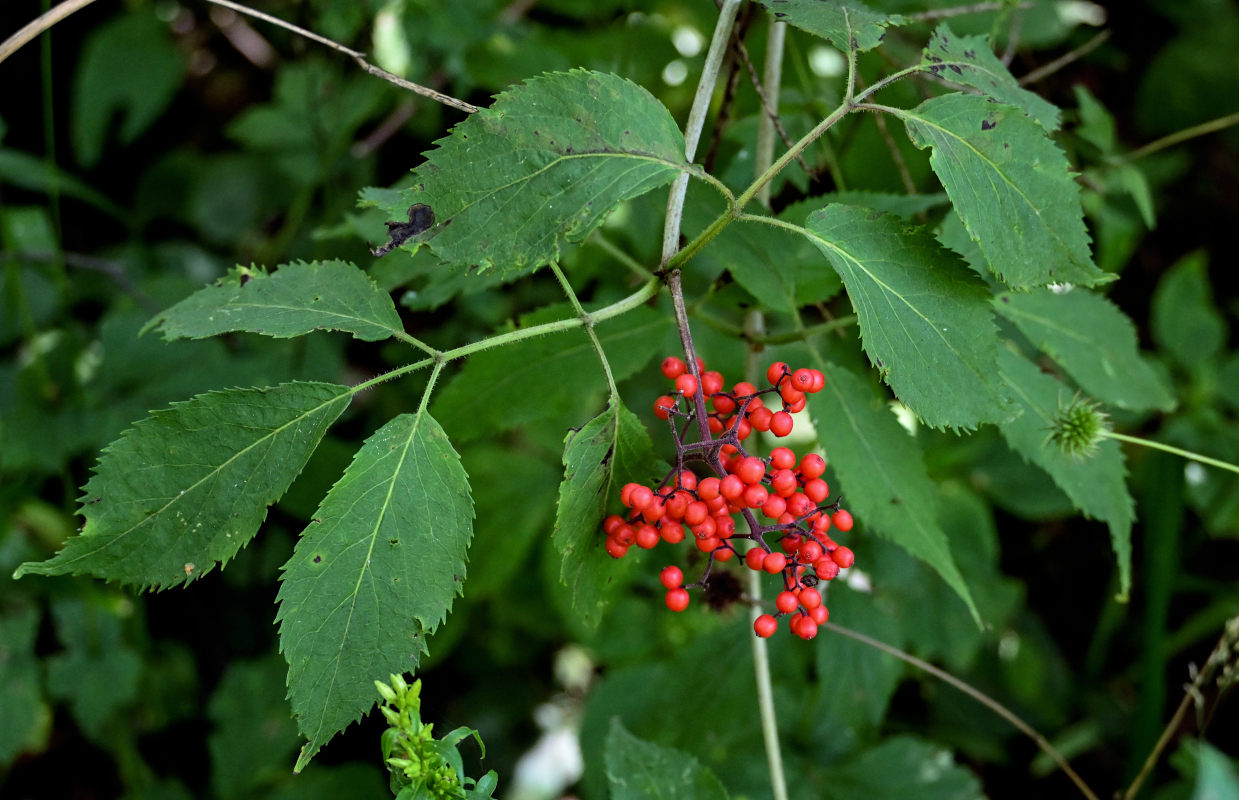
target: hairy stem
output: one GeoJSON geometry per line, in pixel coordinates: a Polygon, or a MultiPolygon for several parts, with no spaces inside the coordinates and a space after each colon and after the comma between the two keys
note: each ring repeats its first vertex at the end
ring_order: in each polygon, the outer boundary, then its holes
{"type": "MultiPolygon", "coordinates": [[[[685,154],[690,163],[694,158],[721,66],[740,4],[740,0],[724,0],[711,41],[685,129],[685,154]]],[[[664,229],[661,263],[665,267],[678,249],[684,202],[689,178],[688,173],[682,173],[673,183],[670,191],[664,229]]]]}
{"type": "Polygon", "coordinates": [[[1123,442],[1139,445],[1163,451],[1193,461],[1233,472],[1239,474],[1239,465],[1206,456],[1170,445],[1152,440],[1122,434],[1107,430],[1103,430],[1100,435],[1123,442]]]}
{"type": "Polygon", "coordinates": [[[556,261],[551,261],[550,266],[570,302],[577,314],[600,360],[607,382],[611,398],[617,401],[619,394],[610,365],[600,341],[594,329],[595,322],[592,316],[585,311],[566,277],[556,261]]]}

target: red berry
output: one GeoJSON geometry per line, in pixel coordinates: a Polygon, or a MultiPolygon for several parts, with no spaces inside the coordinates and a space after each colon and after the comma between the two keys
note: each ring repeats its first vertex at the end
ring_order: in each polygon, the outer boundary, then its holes
{"type": "Polygon", "coordinates": [[[654,496],[653,491],[649,488],[645,486],[637,485],[629,494],[629,506],[638,511],[645,509],[653,502],[654,496]]]}
{"type": "Polygon", "coordinates": [[[803,396],[797,400],[787,405],[785,410],[792,414],[796,414],[803,410],[807,402],[807,398],[803,396]]]}
{"type": "Polygon", "coordinates": [[[798,390],[802,392],[813,392],[812,387],[814,383],[813,373],[808,368],[802,368],[796,370],[791,376],[790,384],[798,390]]]}
{"type": "Polygon", "coordinates": [[[804,489],[804,493],[810,500],[816,504],[823,502],[829,495],[829,487],[827,483],[819,478],[815,478],[806,482],[804,489]]]}
{"type": "Polygon", "coordinates": [[[827,581],[832,580],[837,576],[840,570],[839,566],[831,557],[825,557],[814,563],[814,569],[819,579],[827,581]]]}
{"type": "Polygon", "coordinates": [[[780,386],[779,393],[786,404],[791,405],[804,398],[804,393],[787,382],[780,386]]]}
{"type": "Polygon", "coordinates": [[[799,603],[796,595],[790,591],[782,591],[776,598],[775,604],[777,609],[784,614],[789,614],[796,611],[799,603]]]}
{"type": "Polygon", "coordinates": [[[713,395],[721,392],[724,386],[724,380],[722,375],[717,372],[705,372],[701,374],[701,388],[706,395],[713,395]]]}
{"type": "Polygon", "coordinates": [[[746,483],[734,473],[723,478],[720,483],[720,492],[723,497],[731,500],[735,500],[741,497],[746,488],[746,483]]]}
{"type": "Polygon", "coordinates": [[[675,399],[669,396],[664,395],[657,398],[654,404],[654,413],[657,418],[663,420],[668,420],[676,404],[675,399]]]}
{"type": "Polygon", "coordinates": [[[734,535],[735,529],[735,523],[731,516],[725,513],[713,516],[715,524],[715,536],[721,539],[727,539],[734,535]]]}
{"type": "Polygon", "coordinates": [[[605,545],[606,552],[612,557],[617,559],[621,558],[627,553],[629,546],[620,543],[614,539],[608,538],[605,545]]]}
{"type": "Polygon", "coordinates": [[[762,459],[754,456],[749,456],[741,460],[737,466],[735,473],[745,484],[758,484],[764,476],[766,471],[766,465],[762,459]]]}
{"type": "Polygon", "coordinates": [[[699,482],[696,488],[699,499],[707,501],[720,497],[720,488],[721,482],[719,478],[712,476],[699,480],[699,482]]]}
{"type": "Polygon", "coordinates": [[[631,500],[630,500],[632,491],[640,486],[640,484],[631,482],[624,485],[621,490],[620,499],[622,504],[627,507],[631,507],[631,500]]]}
{"type": "Polygon", "coordinates": [[[699,551],[706,553],[711,553],[717,549],[721,544],[720,540],[712,536],[700,538],[694,540],[699,551]]]}
{"type": "Polygon", "coordinates": [[[792,450],[786,447],[781,446],[773,449],[770,455],[770,464],[773,469],[780,470],[791,470],[796,464],[795,454],[792,450]]]}
{"type": "Polygon", "coordinates": [[[683,541],[685,537],[684,527],[680,523],[672,521],[665,521],[660,524],[659,528],[662,539],[669,544],[677,544],[683,541]]]}
{"type": "Polygon", "coordinates": [[[688,506],[694,499],[692,495],[682,490],[676,490],[672,495],[665,500],[666,515],[672,519],[677,520],[683,519],[688,506]]]}
{"type": "Polygon", "coordinates": [[[810,588],[806,588],[801,591],[798,599],[800,604],[810,611],[821,606],[822,600],[820,593],[816,589],[810,588]]]}
{"type": "Polygon", "coordinates": [[[682,488],[690,492],[698,488],[698,480],[697,475],[690,470],[685,469],[680,472],[675,484],[678,488],[682,488]]]}
{"type": "Polygon", "coordinates": [[[674,356],[669,356],[663,360],[661,367],[662,372],[667,379],[674,380],[687,372],[687,366],[684,361],[674,356]]]}
{"type": "Polygon", "coordinates": [[[680,588],[683,584],[683,575],[682,571],[679,567],[672,565],[663,568],[660,573],[660,581],[665,588],[670,589],[680,588]]]}
{"type": "Polygon", "coordinates": [[[753,428],[763,432],[770,430],[771,423],[774,415],[775,414],[765,407],[759,407],[748,412],[748,419],[753,428]]]}
{"type": "Polygon", "coordinates": [[[713,517],[707,515],[702,521],[694,525],[689,526],[693,532],[695,537],[699,539],[715,537],[716,531],[716,525],[713,517]]]}
{"type": "Polygon", "coordinates": [[[839,509],[832,514],[832,521],[836,529],[843,532],[847,532],[851,530],[854,522],[850,513],[843,509],[839,509]]]}
{"type": "Polygon", "coordinates": [[[772,386],[777,385],[788,369],[788,365],[783,362],[776,362],[771,364],[766,373],[767,379],[772,386]]]}
{"type": "Polygon", "coordinates": [[[609,515],[604,521],[602,528],[604,533],[609,536],[613,534],[617,528],[625,524],[625,520],[618,515],[609,515]]]}
{"type": "Polygon", "coordinates": [[[761,614],[754,622],[754,630],[757,636],[764,638],[768,638],[776,632],[778,627],[778,622],[774,617],[768,614],[761,614]]]}
{"type": "Polygon", "coordinates": [[[811,371],[813,375],[813,383],[808,392],[813,393],[819,392],[824,388],[825,380],[824,374],[819,370],[813,369],[811,371]]]}
{"type": "Polygon", "coordinates": [[[709,515],[709,509],[705,502],[698,500],[689,503],[684,515],[684,522],[691,527],[701,524],[709,515]]]}
{"type": "Polygon", "coordinates": [[[841,568],[849,568],[854,564],[855,558],[853,551],[849,548],[840,546],[835,549],[830,555],[832,560],[841,568]]]}
{"type": "Polygon", "coordinates": [[[764,571],[771,574],[775,574],[781,572],[785,567],[787,563],[787,558],[783,553],[777,552],[771,552],[763,557],[762,567],[764,571]]]}
{"type": "Polygon", "coordinates": [[[818,625],[810,616],[797,616],[801,623],[792,631],[798,636],[803,639],[808,640],[814,638],[818,631],[818,625]]]}
{"type": "Polygon", "coordinates": [[[675,388],[677,392],[688,397],[692,397],[696,393],[698,386],[698,382],[696,378],[690,374],[686,373],[675,379],[675,388]]]}
{"type": "Polygon", "coordinates": [[[819,560],[823,557],[823,550],[820,544],[810,538],[801,544],[797,552],[798,560],[802,563],[813,563],[819,560]]]}
{"type": "Polygon", "coordinates": [[[688,607],[690,598],[687,590],[680,588],[673,588],[667,592],[665,600],[666,605],[672,612],[679,612],[684,610],[688,607]]]}
{"type": "Polygon", "coordinates": [[[795,492],[787,497],[787,510],[796,518],[803,516],[809,512],[815,505],[803,493],[795,492]]]}
{"type": "Polygon", "coordinates": [[[809,611],[809,617],[819,626],[827,622],[829,615],[827,607],[823,605],[819,605],[809,611]]]}
{"type": "Polygon", "coordinates": [[[769,495],[765,503],[761,504],[761,510],[764,516],[776,520],[786,512],[786,500],[776,495],[769,495]]]}
{"type": "Polygon", "coordinates": [[[785,437],[793,431],[794,422],[790,413],[786,411],[779,411],[774,414],[771,420],[770,427],[770,432],[778,437],[785,437]]]}
{"type": "Polygon", "coordinates": [[[763,506],[769,498],[769,494],[766,488],[760,484],[751,484],[744,490],[743,497],[745,505],[751,508],[759,508],[763,506]]]}
{"type": "Polygon", "coordinates": [[[819,478],[825,472],[826,466],[825,460],[819,455],[814,453],[809,453],[802,458],[800,464],[800,472],[803,477],[807,479],[819,478]]]}
{"type": "Polygon", "coordinates": [[[734,385],[732,392],[737,398],[755,395],[757,391],[756,387],[751,383],[747,382],[739,382],[734,385]]]}
{"type": "Polygon", "coordinates": [[[627,523],[617,527],[615,531],[609,538],[614,540],[619,544],[626,547],[632,544],[635,539],[635,529],[627,523]]]}
{"type": "Polygon", "coordinates": [[[760,571],[763,567],[764,559],[767,554],[765,550],[759,546],[749,550],[746,554],[744,559],[747,566],[754,571],[760,571]]]}
{"type": "Polygon", "coordinates": [[[665,502],[664,498],[656,494],[651,502],[646,508],[641,511],[641,516],[648,522],[657,522],[665,516],[666,512],[665,502]]]}
{"type": "Polygon", "coordinates": [[[642,549],[650,549],[657,545],[660,539],[659,530],[652,525],[644,524],[637,528],[635,534],[635,544],[642,549]]]}
{"type": "Polygon", "coordinates": [[[724,430],[724,425],[722,421],[715,416],[710,416],[708,419],[708,426],[712,435],[716,435],[721,434],[724,430]]]}
{"type": "Polygon", "coordinates": [[[798,483],[794,473],[789,469],[779,469],[771,475],[771,488],[775,494],[785,499],[789,499],[795,492],[798,487],[798,483]]]}
{"type": "Polygon", "coordinates": [[[784,535],[780,541],[780,545],[785,552],[789,554],[796,552],[803,541],[803,537],[797,533],[784,535]]]}
{"type": "Polygon", "coordinates": [[[720,544],[713,552],[714,557],[716,561],[723,562],[731,560],[735,555],[735,551],[720,544]]]}
{"type": "Polygon", "coordinates": [[[718,413],[726,415],[734,412],[737,406],[736,402],[730,397],[724,394],[714,394],[711,398],[711,402],[714,408],[718,413]]]}

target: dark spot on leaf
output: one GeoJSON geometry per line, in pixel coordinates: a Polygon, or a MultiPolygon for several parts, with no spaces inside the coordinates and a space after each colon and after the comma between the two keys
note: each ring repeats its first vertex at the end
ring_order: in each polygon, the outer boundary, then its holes
{"type": "Polygon", "coordinates": [[[321,555],[315,555],[313,559],[313,563],[317,564],[322,562],[322,560],[323,560],[321,555]]]}
{"type": "Polygon", "coordinates": [[[1000,298],[1002,303],[1008,303],[1010,302],[1010,298],[1008,296],[1004,296],[1000,298]]]}
{"type": "Polygon", "coordinates": [[[775,12],[774,16],[779,19],[783,19],[787,17],[787,13],[783,12],[775,12]]]}
{"type": "Polygon", "coordinates": [[[981,126],[981,130],[985,131],[993,129],[996,125],[996,121],[992,119],[987,119],[982,121],[981,126]]]}
{"type": "Polygon", "coordinates": [[[395,538],[391,538],[393,539],[389,539],[389,544],[394,545],[392,546],[397,545],[399,540],[395,538]]]}
{"type": "Polygon", "coordinates": [[[957,65],[950,65],[950,69],[957,74],[962,75],[962,69],[957,65]]]}
{"type": "Polygon", "coordinates": [[[901,505],[901,500],[897,497],[892,497],[889,501],[890,504],[895,505],[901,505]]]}
{"type": "Polygon", "coordinates": [[[974,50],[964,50],[964,57],[971,60],[976,58],[976,54],[974,50]]]}
{"type": "Polygon", "coordinates": [[[408,222],[390,221],[386,222],[389,238],[389,242],[377,248],[371,248],[372,254],[377,257],[382,257],[409,239],[422,233],[431,228],[435,221],[435,215],[429,205],[419,203],[411,206],[408,211],[408,222]]]}

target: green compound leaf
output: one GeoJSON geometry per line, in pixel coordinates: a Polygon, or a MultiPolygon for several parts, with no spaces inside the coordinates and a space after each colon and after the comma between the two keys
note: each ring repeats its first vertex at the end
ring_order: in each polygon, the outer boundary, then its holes
{"type": "Polygon", "coordinates": [[[292,382],[269,388],[235,389],[205,393],[155,413],[128,429],[105,450],[81,500],[85,527],[50,561],[23,563],[14,574],[84,574],[159,589],[189,583],[232,558],[255,534],[271,504],[280,498],[302,469],[332,422],[345,410],[353,393],[349,387],[316,382],[292,382]]]}
{"type": "Polygon", "coordinates": [[[403,221],[410,206],[423,203],[433,212],[434,226],[407,241],[419,245],[427,243],[442,260],[452,264],[497,269],[506,274],[533,269],[558,258],[561,239],[578,243],[601,224],[608,213],[622,202],[670,182],[680,173],[690,170],[681,133],[669,111],[643,88],[618,76],[583,70],[535,77],[496,96],[494,104],[459,123],[415,171],[413,188],[403,191],[401,206],[384,205],[392,218],[403,221]]]}
{"type": "Polygon", "coordinates": [[[930,426],[968,428],[987,422],[999,422],[1010,415],[1009,403],[994,373],[998,339],[989,304],[989,292],[979,278],[926,231],[894,217],[859,208],[834,204],[808,215],[807,234],[840,274],[857,314],[864,350],[895,393],[930,426]]]}
{"type": "Polygon", "coordinates": [[[1130,410],[1172,409],[1175,399],[1156,372],[1140,357],[1135,329],[1130,319],[1107,299],[1081,288],[1063,292],[1037,290],[1032,292],[1004,294],[997,297],[994,304],[998,312],[1015,324],[1033,345],[1059,363],[1088,395],[1130,410]]]}
{"type": "Polygon", "coordinates": [[[958,36],[944,23],[933,33],[922,54],[921,68],[950,82],[975,88],[999,102],[1017,106],[1034,119],[1047,131],[1056,131],[1060,126],[1060,113],[1058,108],[1034,93],[1020,87],[1017,81],[1007,68],[993,53],[985,36],[958,36]]]}
{"type": "Polygon", "coordinates": [[[1119,568],[1121,597],[1126,597],[1130,587],[1131,571],[1131,529],[1134,518],[1133,504],[1125,483],[1126,472],[1122,450],[1114,440],[1104,439],[1093,456],[1083,459],[1063,453],[1048,442],[1048,435],[1059,404],[1065,401],[1066,388],[1022,356],[1005,349],[1000,354],[998,363],[1001,376],[1008,383],[1022,414],[998,427],[1009,446],[1026,460],[1042,468],[1086,516],[1104,521],[1108,525],[1119,568]]]}
{"type": "Polygon", "coordinates": [[[918,148],[933,147],[930,162],[973,240],[977,242],[991,269],[999,279],[1016,290],[1066,282],[1089,286],[1110,281],[1114,277],[1097,268],[1092,260],[1078,191],[1064,154],[1046,135],[1045,130],[1016,107],[993,103],[979,95],[951,94],[929,99],[913,110],[896,112],[905,122],[909,137],[918,148]]]}
{"type": "Polygon", "coordinates": [[[281,338],[296,337],[319,330],[337,330],[352,333],[355,338],[367,341],[384,340],[404,330],[390,296],[379,288],[369,276],[349,262],[331,261],[308,263],[299,261],[283,265],[273,274],[264,268],[238,266],[212,285],[198,291],[155,317],[146,327],[158,327],[166,340],[181,338],[203,338],[227,332],[246,331],[281,338]]]}
{"type": "Polygon", "coordinates": [[[638,738],[629,732],[618,718],[613,718],[605,746],[605,762],[611,800],[726,800],[729,796],[724,786],[714,773],[685,752],[651,743],[638,738]]]}
{"type": "Polygon", "coordinates": [[[979,625],[981,617],[951,555],[946,535],[936,519],[936,487],[927,475],[919,446],[884,405],[879,403],[852,372],[828,363],[822,367],[827,379],[824,390],[809,397],[808,408],[829,462],[841,480],[847,506],[865,526],[890,539],[937,571],[965,602],[979,625]]]}
{"type": "Polygon", "coordinates": [[[299,772],[329,739],[365,714],[377,700],[374,680],[414,670],[426,649],[425,638],[443,622],[464,580],[466,551],[472,536],[473,507],[467,476],[445,432],[428,413],[398,415],[370,437],[324,500],[285,566],[279,596],[280,648],[289,664],[288,693],[300,732],[307,738],[294,769],[299,772]]]}
{"type": "MultiPolygon", "coordinates": [[[[534,420],[561,417],[579,419],[606,389],[605,376],[595,350],[583,328],[576,328],[518,342],[508,347],[496,348],[470,356],[461,372],[438,393],[431,410],[457,440],[475,439],[495,430],[506,430],[534,420]]],[[[675,337],[673,317],[647,307],[638,307],[618,320],[605,321],[595,328],[617,382],[637,372],[669,344],[669,337],[675,337]]],[[[521,319],[521,328],[574,316],[568,307],[560,305],[539,310],[521,319]]]]}
{"type": "Polygon", "coordinates": [[[761,4],[778,20],[827,39],[839,50],[847,51],[853,48],[862,52],[876,47],[882,40],[888,26],[905,24],[909,21],[901,15],[876,12],[856,0],[760,0],[761,4]]]}
{"type": "Polygon", "coordinates": [[[652,460],[653,447],[646,430],[636,416],[618,401],[613,401],[608,408],[578,431],[570,431],[565,441],[563,481],[560,486],[556,522],[551,541],[562,555],[560,577],[571,593],[574,609],[587,626],[596,627],[610,598],[621,564],[606,553],[601,525],[613,487],[639,477],[638,471],[652,460]]]}

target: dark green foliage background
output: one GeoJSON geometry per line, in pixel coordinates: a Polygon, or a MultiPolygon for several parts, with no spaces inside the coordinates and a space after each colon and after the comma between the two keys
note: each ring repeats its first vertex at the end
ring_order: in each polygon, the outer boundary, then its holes
{"type": "MultiPolygon", "coordinates": [[[[247,334],[169,343],[140,329],[152,318],[237,265],[340,259],[357,263],[394,296],[409,333],[443,349],[561,314],[562,293],[546,270],[496,289],[498,274],[466,275],[439,268],[427,251],[373,260],[365,244],[384,240],[384,212],[356,204],[361,188],[395,186],[461,115],[361,73],[348,59],[259,22],[248,23],[274,48],[272,62],[255,65],[224,34],[235,24],[202,3],[92,4],[0,66],[0,765],[0,797],[250,798],[389,797],[379,759],[380,720],[368,719],[331,742],[301,776],[290,774],[299,741],[288,711],[274,623],[279,565],[362,441],[393,417],[417,408],[425,373],[366,393],[351,405],[248,547],[224,568],[184,588],[145,596],[86,577],[8,579],[18,563],[51,557],[80,524],[74,504],[101,449],[149,411],[209,390],[308,381],[352,384],[413,358],[398,343],[371,344],[337,333],[274,341],[247,334]]],[[[833,590],[831,619],[940,664],[1006,703],[1058,742],[1103,796],[1132,777],[1225,620],[1239,613],[1239,481],[1221,472],[1185,473],[1183,461],[1127,447],[1129,488],[1136,502],[1131,603],[1115,603],[1118,582],[1107,525],[1079,517],[1089,486],[1067,495],[1007,446],[1037,433],[986,426],[967,438],[922,427],[916,433],[938,496],[939,518],[986,628],[933,570],[858,526],[850,542],[878,591],[833,590]]],[[[667,614],[655,582],[663,553],[615,570],[623,590],[595,631],[579,619],[551,543],[566,433],[607,408],[601,374],[580,330],[515,346],[521,368],[548,362],[549,377],[515,369],[501,387],[505,350],[449,367],[431,405],[470,475],[476,519],[465,588],[421,663],[425,720],[480,729],[502,790],[537,733],[532,709],[563,692],[552,675],[556,654],[573,641],[590,654],[595,673],[588,694],[575,696],[587,766],[581,796],[604,798],[608,773],[687,750],[737,797],[768,793],[753,693],[751,658],[740,609],[667,614]],[[627,742],[645,739],[604,759],[603,742],[627,742]]],[[[1175,398],[1139,396],[1111,410],[1121,428],[1233,461],[1239,459],[1239,348],[1231,330],[1239,310],[1230,272],[1239,207],[1239,136],[1232,128],[1134,161],[1147,184],[1105,161],[1175,130],[1235,111],[1239,11],[1232,2],[1114,3],[1107,43],[1034,87],[1065,111],[1059,142],[1080,177],[1097,266],[1121,276],[1104,294],[1130,317],[1147,359],[1112,391],[1169,383],[1175,398]]],[[[902,798],[917,790],[895,780],[929,763],[949,766],[927,797],[1049,797],[1073,791],[1010,727],[970,700],[873,650],[825,633],[809,645],[781,636],[772,642],[777,706],[794,797],[902,798]]],[[[479,105],[510,85],[545,71],[581,67],[618,74],[654,92],[682,125],[702,55],[684,59],[691,79],[673,88],[661,80],[677,25],[712,30],[715,5],[681,0],[407,3],[400,29],[409,43],[409,76],[479,105]]],[[[775,184],[776,211],[826,191],[904,191],[872,115],[854,115],[805,156],[847,180],[810,182],[795,166],[775,184]]],[[[661,390],[652,359],[679,348],[665,302],[599,327],[627,405],[667,447],[647,408],[661,390]]],[[[729,331],[749,305],[798,306],[802,290],[742,263],[716,289],[695,330],[703,356],[733,381],[743,376],[743,345],[729,331]]],[[[371,53],[370,26],[384,3],[275,0],[260,8],[371,53]]],[[[790,134],[801,134],[838,100],[838,85],[808,71],[809,34],[790,32],[782,105],[790,134]]],[[[587,306],[614,302],[635,285],[602,247],[565,246],[564,267],[587,306]]],[[[648,267],[656,261],[665,195],[660,191],[630,203],[604,226],[605,237],[648,267]]],[[[764,229],[707,247],[685,275],[690,303],[720,277],[728,255],[787,247],[788,259],[814,258],[811,248],[764,229]]],[[[1012,71],[1020,76],[1089,39],[1090,28],[1065,29],[1042,2],[1025,19],[1012,71]]],[[[732,119],[713,156],[712,172],[736,187],[748,182],[757,97],[742,78],[732,119]]],[[[1196,762],[1186,749],[1155,773],[1161,797],[1187,797],[1196,762]]],[[[1232,757],[1239,751],[1233,702],[1214,717],[1207,737],[1232,757]]],[[[926,153],[901,140],[900,149],[922,192],[938,191],[926,153]]],[[[0,6],[4,36],[39,14],[46,4],[11,0],[0,6]]],[[[916,63],[929,27],[883,41],[900,63],[916,63]]],[[[712,219],[718,198],[695,186],[686,215],[690,229],[712,219]]],[[[981,36],[1008,26],[985,14],[951,19],[956,32],[981,36]]],[[[830,359],[865,375],[869,360],[853,341],[840,340],[830,359]]],[[[766,17],[754,5],[748,46],[760,64],[766,17]]],[[[804,360],[800,347],[768,347],[761,359],[804,360]]],[[[860,62],[870,80],[890,66],[871,51],[860,62]]],[[[958,219],[948,217],[941,238],[967,242],[958,219]]],[[[893,1],[873,7],[910,14],[925,4],[893,1]]],[[[1096,487],[1094,508],[1110,508],[1114,487],[1096,487]]],[[[1035,339],[1015,313],[995,320],[1035,339]]],[[[908,109],[922,100],[910,85],[896,89],[908,109]]],[[[827,311],[852,313],[838,297],[827,311]]]]}

